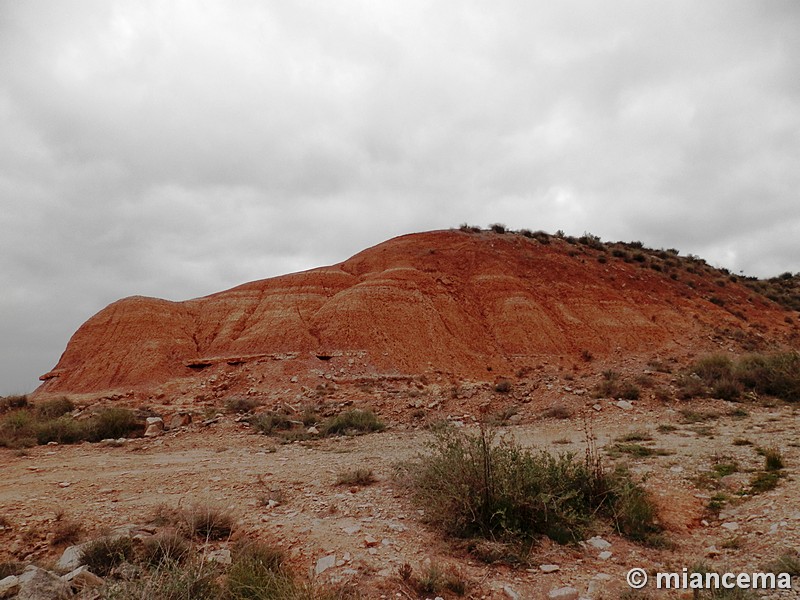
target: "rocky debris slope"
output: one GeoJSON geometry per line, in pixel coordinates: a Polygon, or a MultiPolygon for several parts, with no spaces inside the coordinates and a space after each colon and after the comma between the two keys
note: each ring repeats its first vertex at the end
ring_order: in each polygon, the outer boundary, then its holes
{"type": "Polygon", "coordinates": [[[267,389],[279,382],[302,385],[311,372],[321,368],[338,379],[410,374],[443,374],[462,379],[485,380],[526,370],[542,362],[576,362],[657,352],[680,352],[712,346],[715,338],[740,347],[757,347],[798,337],[797,326],[788,311],[694,257],[680,259],[674,251],[645,254],[634,247],[615,251],[552,236],[538,237],[496,232],[439,231],[401,236],[366,250],[340,264],[254,282],[184,303],[137,296],[117,301],[93,316],[74,334],[56,367],[44,376],[37,394],[106,393],[113,391],[201,390],[224,376],[231,391],[267,389]]]}

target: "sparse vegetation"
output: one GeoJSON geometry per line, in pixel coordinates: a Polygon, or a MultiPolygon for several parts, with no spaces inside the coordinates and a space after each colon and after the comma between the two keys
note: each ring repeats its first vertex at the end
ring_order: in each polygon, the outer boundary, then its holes
{"type": "Polygon", "coordinates": [[[189,534],[202,539],[213,540],[220,540],[229,538],[234,529],[235,521],[230,511],[206,504],[197,504],[182,512],[182,520],[189,534]]]}
{"type": "Polygon", "coordinates": [[[71,444],[85,441],[96,442],[103,439],[123,437],[140,434],[143,430],[143,423],[131,409],[116,407],[102,408],[83,418],[76,418],[69,414],[74,408],[73,403],[66,399],[58,399],[39,404],[33,407],[28,405],[6,412],[0,419],[0,445],[12,448],[23,448],[51,442],[62,444],[71,444]]]}
{"type": "Polygon", "coordinates": [[[367,486],[372,484],[377,481],[372,470],[370,469],[361,467],[351,470],[341,472],[338,476],[336,482],[337,485],[344,485],[367,486]]]}
{"type": "Polygon", "coordinates": [[[573,417],[573,412],[569,408],[562,404],[557,404],[544,410],[541,414],[542,418],[561,419],[567,419],[573,417]]]}
{"type": "Polygon", "coordinates": [[[322,435],[349,435],[381,431],[385,428],[385,424],[379,420],[376,414],[370,410],[351,409],[327,420],[321,424],[320,431],[322,435]]]}
{"type": "Polygon", "coordinates": [[[257,398],[243,397],[236,397],[227,399],[224,405],[229,412],[242,414],[245,413],[250,413],[263,404],[261,400],[257,398]]]}
{"type": "Polygon", "coordinates": [[[406,466],[415,499],[426,511],[426,519],[455,537],[475,537],[496,540],[529,540],[545,536],[562,543],[581,539],[587,527],[597,515],[605,515],[619,532],[642,541],[658,531],[654,509],[645,491],[624,471],[609,473],[602,466],[599,455],[587,452],[586,461],[579,461],[571,454],[551,455],[544,451],[532,452],[506,440],[495,441],[493,435],[484,429],[477,435],[446,429],[438,433],[427,454],[406,466]]]}
{"type": "Polygon", "coordinates": [[[104,577],[108,575],[113,568],[124,562],[130,562],[134,560],[135,549],[131,538],[124,536],[115,537],[105,536],[90,542],[83,548],[81,556],[81,564],[86,564],[92,573],[104,577]]]}
{"type": "Polygon", "coordinates": [[[781,453],[778,448],[768,448],[762,449],[760,453],[763,455],[765,463],[764,469],[767,471],[779,471],[785,467],[784,461],[781,453]]]}
{"type": "Polygon", "coordinates": [[[746,392],[766,395],[792,402],[800,401],[800,355],[797,351],[772,354],[749,354],[735,360],[725,355],[710,355],[697,360],[689,368],[677,381],[680,390],[679,397],[686,399],[696,397],[712,397],[728,400],[737,400],[746,392]]]}
{"type": "Polygon", "coordinates": [[[619,373],[609,370],[603,372],[601,381],[595,388],[595,397],[601,397],[614,398],[628,400],[639,400],[641,393],[641,389],[635,383],[622,378],[619,373]]]}
{"type": "Polygon", "coordinates": [[[644,458],[656,456],[666,456],[672,454],[672,452],[661,448],[653,448],[635,443],[615,443],[607,448],[607,450],[611,456],[616,456],[622,454],[626,454],[638,458],[644,458]]]}

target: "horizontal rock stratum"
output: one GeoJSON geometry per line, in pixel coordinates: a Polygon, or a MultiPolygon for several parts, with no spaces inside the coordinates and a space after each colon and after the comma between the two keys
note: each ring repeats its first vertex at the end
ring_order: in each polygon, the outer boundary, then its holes
{"type": "Polygon", "coordinates": [[[798,334],[784,309],[695,258],[678,257],[674,252],[641,250],[638,245],[594,245],[553,236],[529,237],[520,234],[447,230],[405,235],[370,248],[339,264],[249,283],[205,297],[179,302],[135,296],[114,302],[84,323],[72,337],[56,367],[46,375],[36,394],[103,393],[116,390],[203,389],[206,382],[225,373],[228,388],[253,390],[300,381],[321,366],[340,378],[435,374],[486,381],[546,362],[575,363],[591,358],[599,361],[672,352],[682,354],[709,348],[784,343],[798,334]]]}

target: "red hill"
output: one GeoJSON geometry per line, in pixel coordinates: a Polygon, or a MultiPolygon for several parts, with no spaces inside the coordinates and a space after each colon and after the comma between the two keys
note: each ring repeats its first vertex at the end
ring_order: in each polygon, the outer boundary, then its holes
{"type": "Polygon", "coordinates": [[[226,392],[285,388],[321,377],[345,381],[371,376],[432,375],[488,380],[546,363],[573,364],[592,358],[596,363],[630,357],[645,358],[658,354],[683,355],[710,349],[760,347],[784,343],[797,333],[787,311],[741,283],[737,278],[708,267],[702,260],[666,251],[650,251],[631,244],[601,244],[594,240],[488,232],[437,231],[398,237],[364,251],[340,264],[249,283],[205,297],[182,302],[136,297],[118,300],[88,320],[73,336],[56,367],[44,376],[37,394],[104,393],[133,390],[146,395],[165,390],[199,393],[212,388],[226,392]]]}

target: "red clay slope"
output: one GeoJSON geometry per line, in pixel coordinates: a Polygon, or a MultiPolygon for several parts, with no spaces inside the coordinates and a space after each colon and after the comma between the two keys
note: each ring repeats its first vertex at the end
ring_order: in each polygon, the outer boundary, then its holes
{"type": "Polygon", "coordinates": [[[195,386],[221,365],[230,370],[246,364],[249,383],[261,387],[272,384],[272,379],[306,373],[332,356],[351,374],[418,374],[436,372],[464,378],[488,379],[548,360],[577,360],[588,351],[596,358],[675,351],[708,344],[709,336],[726,330],[740,341],[755,338],[784,339],[791,331],[783,310],[735,282],[717,288],[682,271],[677,280],[644,264],[607,257],[606,263],[597,260],[602,251],[553,238],[548,245],[520,235],[438,231],[401,236],[359,253],[341,264],[250,283],[202,298],[182,302],[136,297],[119,300],[92,317],[74,334],[55,369],[44,376],[37,393],[98,393],[111,390],[155,389],[163,384],[195,386]],[[724,302],[724,307],[708,301],[711,292],[724,302]]]}

